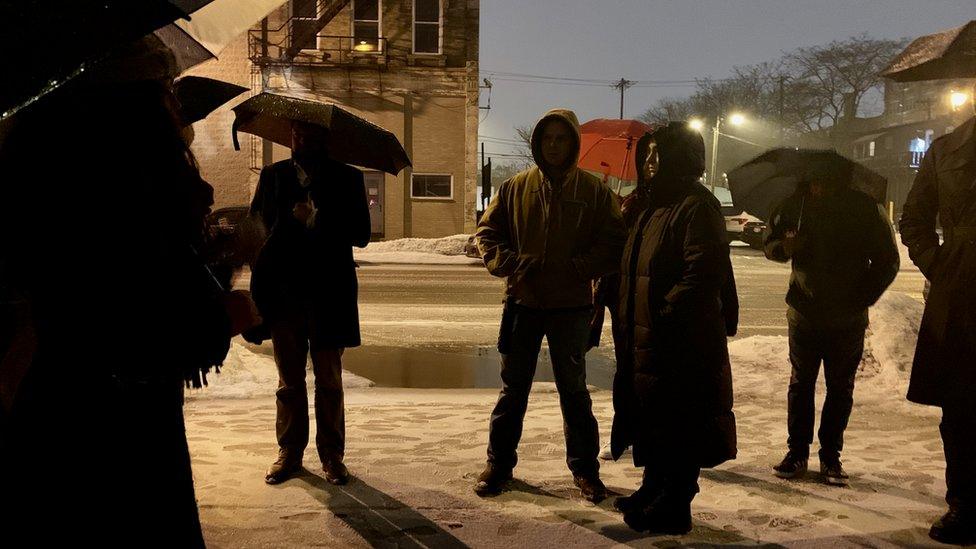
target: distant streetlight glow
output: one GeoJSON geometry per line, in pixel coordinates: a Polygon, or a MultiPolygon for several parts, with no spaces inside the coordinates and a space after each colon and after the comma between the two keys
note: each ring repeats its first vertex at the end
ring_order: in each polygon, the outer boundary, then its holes
{"type": "Polygon", "coordinates": [[[745,116],[739,113],[735,113],[730,116],[729,121],[733,126],[738,126],[743,125],[746,121],[745,116]]]}
{"type": "Polygon", "coordinates": [[[700,119],[694,118],[696,119],[691,119],[688,123],[691,128],[697,131],[701,131],[704,126],[704,122],[700,119]]]}
{"type": "Polygon", "coordinates": [[[963,106],[967,102],[969,101],[969,94],[962,92],[952,92],[949,97],[950,103],[953,110],[956,110],[963,106]]]}

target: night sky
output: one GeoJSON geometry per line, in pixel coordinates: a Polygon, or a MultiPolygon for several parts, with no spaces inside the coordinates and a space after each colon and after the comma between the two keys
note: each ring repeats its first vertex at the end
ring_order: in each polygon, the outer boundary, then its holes
{"type": "MultiPolygon", "coordinates": [[[[539,0],[481,0],[481,77],[490,76],[495,72],[605,80],[607,84],[560,85],[505,81],[522,77],[495,74],[490,113],[483,112],[479,134],[512,140],[514,126],[531,124],[549,107],[562,106],[574,109],[582,120],[619,116],[619,93],[608,84],[623,77],[632,80],[691,80],[697,77],[728,77],[731,67],[777,59],[782,52],[799,47],[818,45],[864,33],[876,38],[912,38],[963,24],[976,17],[976,0],[539,0]]],[[[625,117],[636,117],[660,97],[689,95],[694,86],[669,84],[664,86],[630,88],[625,95],[625,117]]],[[[511,146],[497,140],[486,143],[488,152],[511,153],[511,146]]],[[[481,105],[487,104],[483,89],[481,105]]]]}

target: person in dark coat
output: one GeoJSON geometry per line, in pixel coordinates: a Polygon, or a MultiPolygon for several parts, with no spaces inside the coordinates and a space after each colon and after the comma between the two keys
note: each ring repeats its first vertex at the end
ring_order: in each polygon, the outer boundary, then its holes
{"type": "Polygon", "coordinates": [[[976,176],[976,118],[972,118],[951,133],[934,141],[925,156],[905,204],[900,224],[902,239],[913,261],[931,283],[920,328],[908,393],[908,400],[921,404],[942,407],[943,415],[940,427],[945,451],[948,512],[931,527],[930,537],[945,543],[967,544],[976,543],[976,375],[976,255],[976,191],[973,186],[976,176]],[[945,240],[941,243],[935,227],[941,223],[945,240]]]}
{"type": "Polygon", "coordinates": [[[506,300],[499,333],[498,348],[502,358],[501,375],[503,387],[491,415],[487,465],[476,481],[475,492],[482,496],[497,494],[511,480],[529,396],[543,337],[547,339],[563,417],[567,451],[567,464],[584,498],[595,503],[606,497],[606,489],[599,477],[599,433],[586,383],[585,357],[592,314],[591,281],[618,268],[624,235],[619,208],[609,189],[596,177],[577,168],[581,132],[574,112],[555,108],[542,117],[532,133],[532,152],[537,164],[503,183],[483,216],[477,232],[478,245],[490,274],[506,278],[506,300]]]}
{"type": "Polygon", "coordinates": [[[171,85],[177,69],[171,51],[152,35],[120,48],[73,81],[16,114],[0,148],[0,235],[0,284],[22,303],[19,354],[13,398],[0,430],[0,468],[6,473],[2,488],[3,534],[8,545],[128,547],[142,540],[159,547],[203,547],[182,410],[184,379],[197,379],[228,352],[231,322],[222,305],[222,290],[216,286],[199,255],[207,190],[180,132],[171,85]],[[51,523],[39,528],[38,521],[52,516],[52,509],[61,509],[51,523]]]}
{"type": "Polygon", "coordinates": [[[826,395],[818,434],[820,469],[827,484],[846,485],[849,479],[840,462],[844,434],[852,408],[855,376],[863,354],[865,331],[868,324],[868,308],[876,302],[895,278],[901,264],[891,227],[882,208],[868,196],[842,185],[841,181],[848,177],[841,169],[825,165],[811,168],[796,192],[773,211],[764,241],[766,258],[780,262],[792,261],[792,273],[787,295],[791,376],[788,392],[788,453],[773,471],[778,478],[794,478],[805,473],[814,431],[816,382],[822,361],[826,386],[826,395]]]}
{"type": "Polygon", "coordinates": [[[307,357],[310,352],[315,380],[314,401],[317,430],[316,445],[328,482],[344,485],[350,476],[344,464],[345,430],[341,361],[344,348],[359,347],[358,286],[352,247],[365,247],[370,240],[371,228],[363,175],[359,170],[328,158],[326,129],[296,122],[293,126],[293,158],[263,168],[251,207],[251,213],[263,223],[269,235],[254,264],[251,291],[260,313],[270,331],[279,378],[276,427],[279,455],[264,477],[268,484],[278,484],[300,471],[309,436],[308,404],[305,378],[307,357]]]}
{"type": "Polygon", "coordinates": [[[655,131],[642,169],[650,184],[645,207],[630,234],[623,253],[619,312],[626,353],[618,354],[618,369],[631,369],[637,416],[634,420],[634,464],[645,469],[642,486],[632,496],[618,499],[615,506],[624,512],[624,519],[634,530],[683,535],[691,530],[690,503],[699,489],[697,482],[701,468],[716,466],[736,456],[735,419],[732,410],[732,379],[726,338],[736,331],[738,306],[734,291],[728,296],[722,288],[734,288],[729,249],[720,203],[699,181],[704,169],[704,145],[701,135],[683,122],[674,122],[655,131]]]}

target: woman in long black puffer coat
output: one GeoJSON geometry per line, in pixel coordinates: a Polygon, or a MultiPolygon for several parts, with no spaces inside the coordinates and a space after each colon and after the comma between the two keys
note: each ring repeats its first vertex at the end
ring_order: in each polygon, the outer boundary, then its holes
{"type": "Polygon", "coordinates": [[[614,421],[614,427],[631,425],[634,433],[634,462],[645,468],[643,484],[633,496],[618,499],[617,507],[624,512],[625,521],[635,530],[684,535],[691,530],[690,503],[699,489],[697,482],[701,467],[713,467],[736,457],[735,419],[732,410],[732,381],[726,338],[736,332],[738,307],[723,216],[718,201],[699,181],[704,169],[704,145],[701,135],[683,123],[672,123],[655,131],[641,167],[649,181],[646,206],[630,233],[622,259],[619,318],[627,351],[618,356],[633,373],[634,417],[629,421],[614,421]]]}

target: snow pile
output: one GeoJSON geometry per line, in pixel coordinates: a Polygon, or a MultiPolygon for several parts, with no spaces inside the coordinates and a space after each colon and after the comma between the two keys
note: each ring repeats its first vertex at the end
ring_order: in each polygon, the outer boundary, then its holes
{"type": "MultiPolygon", "coordinates": [[[[870,311],[870,325],[866,334],[864,355],[857,374],[856,401],[890,401],[903,402],[907,389],[924,304],[901,292],[887,292],[870,311]]],[[[784,397],[789,383],[790,371],[788,338],[784,336],[755,336],[730,342],[729,349],[736,393],[747,397],[764,396],[784,397]]],[[[817,383],[823,384],[822,372],[817,383]]]]}
{"type": "Polygon", "coordinates": [[[441,238],[406,238],[370,243],[364,251],[371,253],[396,252],[415,252],[436,254],[452,256],[464,255],[464,249],[470,235],[464,234],[458,234],[441,238]]]}
{"type": "Polygon", "coordinates": [[[901,292],[887,292],[870,311],[870,323],[866,337],[864,357],[858,373],[859,386],[858,395],[869,394],[894,397],[903,402],[907,390],[924,304],[901,292]]]}
{"type": "Polygon", "coordinates": [[[754,336],[729,342],[730,360],[733,373],[733,383],[736,394],[755,396],[785,395],[790,375],[790,368],[787,336],[754,336]]]}
{"type": "Polygon", "coordinates": [[[480,259],[465,256],[465,247],[470,235],[459,234],[441,238],[407,238],[370,243],[365,249],[354,249],[354,256],[357,261],[369,263],[432,265],[478,265],[482,263],[480,259]]]}
{"type": "MultiPolygon", "coordinates": [[[[212,374],[207,377],[209,385],[201,390],[186,391],[187,400],[216,399],[240,399],[274,395],[278,385],[277,369],[273,358],[267,355],[253,352],[235,341],[233,342],[219,374],[212,374]]],[[[370,380],[356,375],[344,369],[342,375],[344,388],[356,388],[371,387],[375,384],[370,380]]],[[[310,371],[306,380],[311,387],[314,378],[310,371]]]]}

